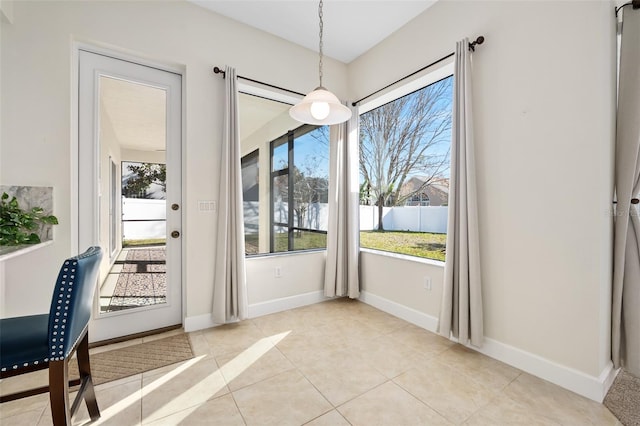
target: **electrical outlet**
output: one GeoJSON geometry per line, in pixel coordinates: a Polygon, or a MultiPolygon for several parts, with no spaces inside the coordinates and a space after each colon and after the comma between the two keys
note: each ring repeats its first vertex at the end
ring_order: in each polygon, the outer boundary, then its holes
{"type": "Polygon", "coordinates": [[[431,279],[429,276],[425,276],[424,279],[424,289],[425,289],[429,291],[433,288],[432,287],[431,279]]]}
{"type": "Polygon", "coordinates": [[[274,268],[274,277],[276,278],[280,278],[282,276],[282,272],[281,267],[278,266],[274,268]]]}

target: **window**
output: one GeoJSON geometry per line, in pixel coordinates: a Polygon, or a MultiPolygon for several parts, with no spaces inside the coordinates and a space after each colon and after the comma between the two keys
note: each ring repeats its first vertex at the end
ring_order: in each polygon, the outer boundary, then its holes
{"type": "Polygon", "coordinates": [[[271,146],[271,219],[270,252],[284,252],[288,251],[326,248],[328,189],[329,150],[328,135],[329,131],[327,125],[323,127],[304,125],[272,141],[271,146]]]}
{"type": "Polygon", "coordinates": [[[245,237],[245,250],[246,254],[258,254],[260,249],[259,226],[259,150],[255,150],[241,159],[241,170],[243,193],[244,227],[245,237]]]}
{"type": "Polygon", "coordinates": [[[429,206],[430,204],[430,200],[428,195],[424,192],[420,192],[409,197],[405,203],[405,206],[429,206]]]}
{"type": "MultiPolygon", "coordinates": [[[[289,114],[290,106],[298,99],[286,98],[260,89],[260,93],[255,95],[244,93],[239,93],[239,133],[242,154],[242,178],[246,255],[254,255],[326,248],[329,156],[329,128],[303,125],[291,118],[289,114]]],[[[245,87],[249,91],[258,89],[245,87]]]]}
{"type": "Polygon", "coordinates": [[[369,248],[441,260],[445,260],[446,231],[450,157],[453,76],[444,74],[442,78],[417,90],[361,114],[360,119],[360,200],[361,246],[369,248]]]}
{"type": "Polygon", "coordinates": [[[122,218],[122,240],[123,247],[146,244],[164,244],[166,240],[166,191],[167,187],[166,170],[166,164],[124,161],[121,163],[122,201],[121,206],[122,218]]]}

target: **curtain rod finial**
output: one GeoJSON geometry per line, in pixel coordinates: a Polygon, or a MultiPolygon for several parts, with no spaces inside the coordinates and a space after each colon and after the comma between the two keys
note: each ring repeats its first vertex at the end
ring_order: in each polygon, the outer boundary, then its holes
{"type": "Polygon", "coordinates": [[[478,36],[474,42],[469,43],[469,48],[472,52],[475,51],[475,46],[478,45],[483,44],[485,40],[484,36],[478,36]]]}
{"type": "Polygon", "coordinates": [[[225,72],[225,71],[221,69],[217,66],[216,65],[213,69],[214,73],[219,74],[220,72],[223,76],[224,77],[226,73],[225,72]]]}

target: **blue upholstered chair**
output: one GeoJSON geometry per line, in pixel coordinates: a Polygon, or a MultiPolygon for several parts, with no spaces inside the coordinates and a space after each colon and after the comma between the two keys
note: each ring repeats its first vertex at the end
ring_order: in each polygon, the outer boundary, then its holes
{"type": "Polygon", "coordinates": [[[88,347],[88,323],[92,309],[93,299],[102,251],[100,247],[90,247],[86,252],[64,261],[57,279],[49,313],[38,315],[0,319],[0,379],[49,368],[49,386],[24,391],[0,397],[0,403],[49,391],[54,425],[71,425],[71,418],[84,398],[92,421],[100,417],[91,376],[88,347]],[[69,382],[68,363],[75,351],[77,356],[80,378],[69,382]],[[72,405],[69,404],[69,386],[80,385],[78,393],[72,405]]]}

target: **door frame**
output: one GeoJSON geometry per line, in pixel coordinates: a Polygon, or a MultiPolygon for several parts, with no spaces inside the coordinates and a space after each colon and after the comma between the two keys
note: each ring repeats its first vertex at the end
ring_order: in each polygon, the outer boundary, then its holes
{"type": "MultiPolygon", "coordinates": [[[[161,62],[149,59],[146,55],[134,55],[128,52],[81,41],[73,41],[71,45],[71,121],[70,160],[71,165],[70,174],[70,245],[72,254],[79,253],[80,224],[79,211],[79,193],[80,163],[79,158],[80,136],[79,131],[80,121],[79,117],[80,105],[80,50],[144,66],[179,75],[181,79],[180,140],[180,201],[180,231],[181,271],[180,275],[181,285],[181,322],[184,326],[186,315],[186,269],[183,262],[186,250],[186,224],[187,208],[185,203],[186,153],[186,81],[185,77],[186,67],[172,63],[161,62]]],[[[96,312],[95,303],[91,315],[93,321],[96,312]]],[[[98,298],[98,291],[94,299],[98,298]]]]}

